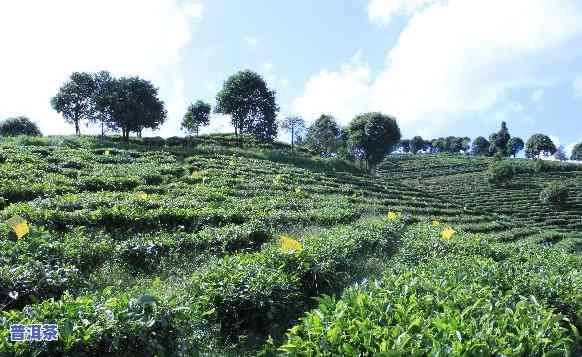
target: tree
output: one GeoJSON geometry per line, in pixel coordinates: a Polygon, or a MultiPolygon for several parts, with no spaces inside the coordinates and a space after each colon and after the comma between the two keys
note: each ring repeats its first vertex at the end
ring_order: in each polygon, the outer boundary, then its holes
{"type": "Polygon", "coordinates": [[[481,136],[479,136],[473,141],[471,150],[473,155],[484,155],[482,156],[488,155],[489,151],[490,144],[488,140],[481,136]]]}
{"type": "Polygon", "coordinates": [[[543,156],[553,155],[557,150],[554,144],[550,138],[546,135],[542,134],[535,134],[530,137],[526,143],[526,158],[539,158],[540,154],[545,155],[543,156]]]}
{"type": "Polygon", "coordinates": [[[490,136],[490,141],[492,148],[493,153],[500,152],[504,156],[508,156],[507,145],[511,137],[507,127],[506,122],[502,122],[500,130],[496,133],[490,136]]]}
{"type": "Polygon", "coordinates": [[[571,157],[571,161],[572,160],[582,161],[582,143],[579,143],[575,145],[572,151],[571,157]]]}
{"type": "Polygon", "coordinates": [[[410,139],[401,139],[400,142],[399,146],[405,154],[406,153],[410,152],[410,139]]]}
{"type": "Polygon", "coordinates": [[[19,135],[38,136],[42,136],[41,132],[37,125],[28,118],[23,116],[8,118],[0,122],[0,136],[15,136],[19,135]]]}
{"type": "Polygon", "coordinates": [[[119,79],[111,81],[104,90],[99,100],[99,110],[106,112],[113,118],[109,124],[112,129],[117,130],[121,129],[123,138],[127,140],[131,131],[136,132],[137,136],[141,138],[141,132],[145,128],[157,129],[166,119],[167,113],[164,107],[164,103],[158,98],[158,89],[153,86],[149,81],[141,79],[138,77],[123,77],[119,79]]]}
{"type": "Polygon", "coordinates": [[[513,155],[514,159],[516,156],[516,154],[523,150],[524,146],[524,143],[522,139],[518,137],[511,137],[508,142],[507,145],[507,152],[509,155],[513,155]]]}
{"type": "Polygon", "coordinates": [[[84,119],[90,119],[93,113],[93,96],[95,89],[94,77],[91,74],[83,72],[74,72],[68,81],[61,87],[56,95],[51,100],[51,105],[53,109],[62,114],[65,121],[75,126],[75,131],[76,135],[80,135],[80,122],[84,119]]]}
{"type": "Polygon", "coordinates": [[[291,116],[287,117],[281,121],[280,125],[283,130],[291,134],[291,144],[292,152],[294,151],[294,147],[295,141],[297,137],[302,135],[306,128],[305,122],[303,118],[299,116],[291,116]]]}
{"type": "Polygon", "coordinates": [[[425,149],[425,142],[421,136],[414,136],[410,141],[410,150],[413,154],[417,154],[420,151],[425,149]]]}
{"type": "Polygon", "coordinates": [[[185,130],[189,133],[195,132],[196,136],[198,136],[200,127],[208,125],[210,120],[211,107],[210,104],[204,102],[199,100],[189,106],[181,124],[181,129],[185,130]]]}
{"type": "Polygon", "coordinates": [[[217,95],[217,105],[215,108],[215,112],[231,116],[231,122],[235,129],[235,135],[246,133],[251,134],[260,140],[271,141],[277,136],[277,131],[276,118],[279,108],[276,103],[275,96],[276,92],[269,89],[261,76],[254,72],[248,70],[244,70],[237,73],[228,78],[217,95]]]}
{"type": "Polygon", "coordinates": [[[499,187],[504,186],[511,181],[514,176],[516,172],[515,167],[507,159],[502,161],[497,161],[490,165],[487,175],[488,181],[494,185],[499,187]]]}
{"type": "Polygon", "coordinates": [[[395,118],[376,112],[361,114],[353,119],[348,128],[350,145],[356,150],[361,150],[370,168],[374,167],[384,159],[385,155],[390,153],[399,142],[401,138],[401,133],[395,118]]]}
{"type": "Polygon", "coordinates": [[[100,101],[106,94],[109,87],[113,85],[115,80],[108,71],[102,71],[97,73],[93,74],[93,92],[91,97],[89,113],[89,120],[94,123],[100,123],[101,129],[101,137],[103,140],[105,133],[105,126],[111,126],[112,117],[105,107],[100,106],[100,101]]]}
{"type": "Polygon", "coordinates": [[[324,114],[319,117],[307,130],[307,136],[305,142],[305,146],[323,156],[328,156],[336,149],[337,143],[337,139],[340,133],[340,130],[334,117],[330,115],[324,114]]]}
{"type": "Polygon", "coordinates": [[[557,160],[562,161],[567,161],[568,159],[563,146],[559,146],[554,154],[554,156],[557,160]]]}
{"type": "Polygon", "coordinates": [[[441,137],[442,138],[434,139],[432,141],[432,146],[436,152],[442,153],[443,152],[447,151],[447,143],[446,139],[441,137]]]}

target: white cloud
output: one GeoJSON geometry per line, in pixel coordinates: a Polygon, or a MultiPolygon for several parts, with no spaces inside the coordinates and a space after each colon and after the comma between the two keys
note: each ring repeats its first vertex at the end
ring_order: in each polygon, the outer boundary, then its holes
{"type": "Polygon", "coordinates": [[[204,127],[200,129],[200,134],[221,133],[234,133],[234,128],[231,123],[230,116],[226,115],[218,114],[211,114],[209,126],[204,127]]]}
{"type": "Polygon", "coordinates": [[[184,5],[184,13],[192,17],[198,18],[202,17],[204,7],[202,2],[198,0],[195,0],[189,3],[185,4],[184,5]]]}
{"type": "Polygon", "coordinates": [[[561,146],[560,145],[560,140],[558,136],[554,135],[548,135],[549,137],[555,145],[557,147],[561,146]]]}
{"type": "Polygon", "coordinates": [[[432,3],[438,0],[371,0],[368,6],[368,15],[371,21],[376,21],[387,25],[395,15],[399,13],[410,15],[431,3],[432,3]]]}
{"type": "Polygon", "coordinates": [[[518,107],[512,107],[511,93],[515,90],[542,89],[554,83],[561,69],[582,60],[578,53],[568,50],[579,45],[582,35],[582,3],[576,0],[460,0],[411,2],[408,6],[403,2],[370,0],[371,19],[380,18],[380,7],[384,5],[390,16],[396,12],[413,12],[393,48],[388,51],[386,68],[371,79],[369,67],[352,67],[335,72],[323,71],[309,79],[304,94],[296,100],[297,108],[310,113],[342,107],[345,113],[365,110],[380,111],[396,116],[405,135],[413,134],[422,130],[438,133],[457,121],[490,120],[500,109],[507,113],[523,111],[518,107]],[[562,66],[549,66],[545,57],[559,62],[562,66]]]}
{"type": "Polygon", "coordinates": [[[573,87],[574,93],[576,97],[582,98],[582,75],[578,75],[573,82],[573,87]]]}
{"type": "Polygon", "coordinates": [[[246,44],[252,47],[256,47],[259,45],[260,41],[259,39],[253,36],[248,36],[248,35],[243,38],[243,39],[246,44]]]}
{"type": "Polygon", "coordinates": [[[358,51],[350,61],[341,67],[340,71],[332,72],[324,69],[318,74],[310,78],[306,84],[304,94],[293,101],[292,108],[294,112],[301,115],[309,122],[313,121],[322,114],[326,113],[334,115],[342,125],[346,125],[354,116],[363,112],[367,109],[371,82],[371,72],[369,66],[361,62],[361,51],[358,51]]]}
{"type": "Polygon", "coordinates": [[[103,0],[99,1],[81,0],[76,1],[58,0],[50,1],[14,0],[0,2],[0,47],[3,52],[0,69],[0,97],[3,103],[0,107],[0,117],[24,114],[37,121],[43,131],[48,134],[72,133],[73,129],[50,107],[50,99],[73,71],[92,71],[107,70],[116,76],[137,75],[154,83],[160,90],[160,96],[165,102],[169,112],[169,119],[161,133],[168,133],[176,130],[185,106],[183,91],[184,87],[179,66],[182,60],[181,51],[189,42],[193,19],[201,17],[202,5],[199,1],[186,3],[175,0],[103,0]]]}
{"type": "Polygon", "coordinates": [[[544,94],[544,90],[542,89],[537,89],[533,92],[532,93],[530,99],[532,103],[536,104],[540,103],[542,99],[544,94]]]}

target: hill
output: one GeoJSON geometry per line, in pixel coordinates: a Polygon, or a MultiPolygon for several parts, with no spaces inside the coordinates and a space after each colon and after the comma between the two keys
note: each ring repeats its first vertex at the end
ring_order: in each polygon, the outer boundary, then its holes
{"type": "Polygon", "coordinates": [[[239,143],[224,135],[181,140],[130,140],[58,137],[9,139],[0,145],[0,209],[0,234],[0,353],[8,355],[169,355],[226,354],[353,355],[389,351],[405,353],[540,355],[550,351],[565,355],[581,351],[578,332],[582,326],[582,259],[580,255],[580,171],[523,172],[510,189],[495,189],[482,181],[489,159],[436,155],[389,158],[377,178],[366,175],[348,162],[312,158],[309,152],[290,154],[284,143],[267,146],[244,139],[239,143]],[[554,219],[546,218],[555,212],[538,204],[537,195],[543,182],[567,178],[572,183],[569,203],[554,219]],[[60,340],[48,342],[9,342],[11,324],[57,323],[60,340]],[[23,217],[30,231],[18,240],[17,233],[12,217],[23,217]],[[547,239],[560,244],[538,244],[547,239]]]}

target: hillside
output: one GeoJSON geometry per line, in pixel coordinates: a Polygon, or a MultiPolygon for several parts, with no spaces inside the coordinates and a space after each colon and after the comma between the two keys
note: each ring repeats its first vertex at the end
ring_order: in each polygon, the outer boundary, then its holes
{"type": "Polygon", "coordinates": [[[546,173],[525,169],[508,189],[491,188],[483,176],[491,159],[441,155],[391,157],[384,162],[377,177],[367,176],[351,163],[333,159],[315,159],[306,150],[292,156],[286,144],[264,145],[246,138],[238,144],[231,136],[215,135],[184,141],[177,138],[132,140],[63,137],[10,139],[0,143],[0,223],[21,216],[31,230],[19,240],[8,223],[0,224],[0,355],[9,355],[193,355],[214,353],[237,355],[371,355],[378,352],[411,353],[529,355],[580,353],[582,345],[578,331],[582,328],[582,258],[579,251],[582,240],[582,171],[552,166],[546,173]],[[48,342],[10,342],[10,324],[55,323],[59,328],[60,340],[48,342]],[[559,210],[542,206],[537,197],[544,183],[554,180],[571,182],[569,204],[559,210]]]}

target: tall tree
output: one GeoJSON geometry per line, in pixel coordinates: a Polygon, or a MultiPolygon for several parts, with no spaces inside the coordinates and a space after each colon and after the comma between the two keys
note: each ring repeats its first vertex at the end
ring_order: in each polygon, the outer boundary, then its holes
{"type": "Polygon", "coordinates": [[[552,155],[557,151],[556,146],[548,136],[544,134],[535,134],[530,137],[526,143],[526,157],[531,158],[539,158],[540,154],[545,156],[552,155]]]}
{"type": "Polygon", "coordinates": [[[523,141],[520,137],[511,137],[508,142],[507,145],[507,153],[515,158],[517,154],[518,153],[523,150],[525,145],[523,141]]]}
{"type": "Polygon", "coordinates": [[[559,146],[554,154],[554,156],[557,160],[562,161],[567,161],[568,159],[563,146],[559,146]]]}
{"type": "Polygon", "coordinates": [[[122,130],[122,136],[126,141],[129,137],[130,132],[136,132],[137,136],[141,138],[141,132],[145,128],[157,129],[166,119],[167,113],[164,107],[164,103],[158,98],[158,89],[150,82],[137,77],[124,77],[113,81],[107,85],[99,101],[99,109],[110,114],[112,119],[110,126],[113,130],[122,130]]]}
{"type": "Polygon", "coordinates": [[[370,169],[373,168],[384,159],[385,155],[389,154],[399,142],[401,138],[401,133],[395,118],[376,112],[361,114],[353,119],[348,128],[350,144],[354,149],[362,151],[370,169]]]}
{"type": "Polygon", "coordinates": [[[19,116],[17,117],[7,118],[7,119],[0,121],[0,137],[2,136],[6,137],[11,136],[25,135],[30,136],[43,136],[40,130],[36,124],[28,118],[24,116],[19,116]]]}
{"type": "Polygon", "coordinates": [[[572,151],[571,158],[571,160],[582,161],[582,143],[579,143],[575,145],[572,151]]]}
{"type": "Polygon", "coordinates": [[[102,71],[97,73],[93,74],[93,81],[94,85],[93,92],[91,99],[90,116],[89,120],[92,122],[99,123],[101,128],[101,137],[103,140],[105,133],[105,127],[111,125],[112,118],[111,114],[106,107],[100,106],[100,101],[106,94],[109,87],[113,85],[115,80],[108,71],[102,71]]]}
{"type": "Polygon", "coordinates": [[[208,125],[210,120],[211,107],[210,104],[204,102],[199,100],[189,106],[181,124],[181,129],[185,130],[189,133],[194,132],[198,136],[200,127],[208,125]]]}
{"type": "Polygon", "coordinates": [[[413,154],[417,154],[420,151],[425,149],[425,142],[421,136],[414,136],[410,141],[410,150],[413,154]]]}
{"type": "Polygon", "coordinates": [[[489,154],[489,150],[490,144],[488,140],[481,136],[480,136],[476,138],[475,139],[472,144],[472,154],[477,156],[480,155],[487,155],[489,154]]]}
{"type": "Polygon", "coordinates": [[[80,124],[82,120],[88,120],[92,117],[94,108],[93,103],[93,97],[95,89],[94,77],[91,74],[83,72],[73,72],[69,80],[61,86],[58,92],[51,100],[51,104],[52,108],[62,115],[66,122],[74,125],[76,135],[80,135],[80,124]]]}
{"type": "Polygon", "coordinates": [[[235,135],[246,133],[251,134],[260,140],[271,141],[277,136],[277,131],[276,118],[279,108],[275,99],[276,92],[269,89],[261,76],[256,73],[249,70],[245,70],[237,73],[228,78],[223,87],[217,94],[217,105],[215,108],[215,112],[231,116],[231,121],[235,129],[235,135]]]}
{"type": "Polygon", "coordinates": [[[338,137],[340,133],[340,130],[335,118],[331,115],[323,114],[308,128],[305,142],[305,146],[323,156],[329,156],[336,149],[338,137]]]}
{"type": "Polygon", "coordinates": [[[495,140],[495,141],[491,143],[495,145],[495,151],[500,153],[505,156],[508,156],[507,144],[511,138],[505,121],[503,121],[500,130],[496,133],[495,140]]]}
{"type": "Polygon", "coordinates": [[[411,140],[409,139],[401,139],[400,142],[399,146],[402,150],[405,154],[406,153],[410,152],[410,144],[411,140]]]}
{"type": "Polygon", "coordinates": [[[305,121],[302,117],[298,116],[289,116],[282,120],[280,124],[281,128],[285,131],[291,134],[291,147],[293,153],[294,149],[295,139],[299,136],[301,136],[306,129],[305,121]]]}

